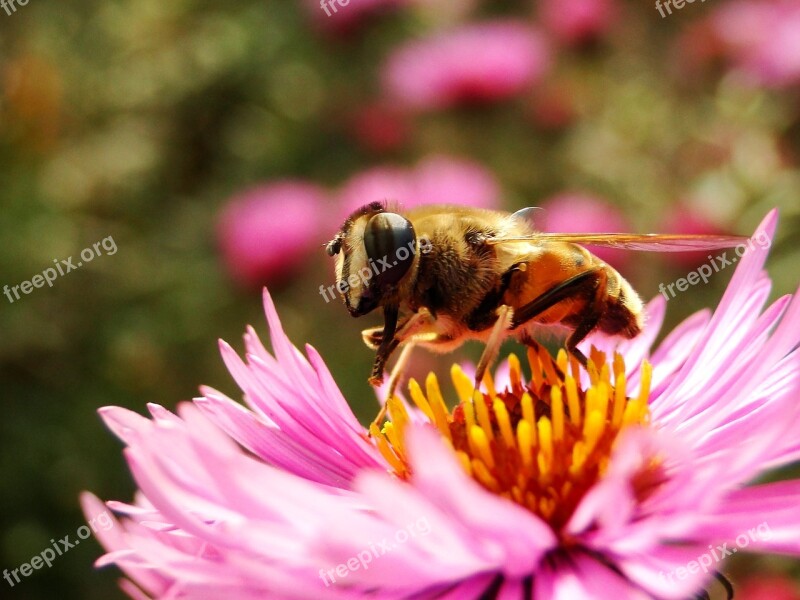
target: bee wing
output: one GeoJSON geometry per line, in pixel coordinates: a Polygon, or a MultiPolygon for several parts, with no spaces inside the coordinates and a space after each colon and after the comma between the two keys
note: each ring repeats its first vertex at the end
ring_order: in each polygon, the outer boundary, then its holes
{"type": "Polygon", "coordinates": [[[678,252],[719,249],[733,247],[747,242],[749,238],[742,236],[718,235],[649,234],[609,233],[537,233],[529,236],[515,237],[495,237],[486,241],[490,244],[497,244],[523,242],[543,243],[548,242],[563,242],[641,251],[664,252],[678,252]]]}

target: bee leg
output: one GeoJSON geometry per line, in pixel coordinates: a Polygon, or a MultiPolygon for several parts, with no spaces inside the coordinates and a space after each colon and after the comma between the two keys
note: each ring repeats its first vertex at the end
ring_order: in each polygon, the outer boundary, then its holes
{"type": "MultiPolygon", "coordinates": [[[[581,296],[596,300],[605,291],[607,278],[603,269],[591,269],[578,274],[560,283],[516,311],[512,322],[511,329],[515,329],[549,309],[562,300],[581,296]]],[[[597,325],[601,316],[599,311],[590,309],[573,331],[566,343],[567,350],[581,362],[585,368],[588,362],[585,355],[577,348],[577,344],[581,342],[597,325]]]]}
{"type": "Polygon", "coordinates": [[[404,346],[396,363],[392,370],[389,381],[389,385],[386,397],[378,414],[372,423],[379,427],[386,415],[388,408],[388,402],[394,395],[397,387],[408,363],[410,356],[415,345],[415,341],[411,340],[404,346]]]}
{"type": "MultiPolygon", "coordinates": [[[[362,339],[367,347],[376,352],[382,343],[383,337],[384,327],[377,326],[365,329],[361,331],[362,339]]],[[[401,338],[405,339],[404,331],[409,325],[414,317],[413,316],[405,318],[397,327],[397,331],[396,335],[401,338]]],[[[428,311],[425,308],[421,308],[419,312],[428,311]]]]}
{"type": "Polygon", "coordinates": [[[600,314],[593,311],[582,320],[568,338],[565,345],[568,352],[576,358],[581,363],[584,368],[588,368],[588,360],[585,355],[577,346],[597,325],[600,319],[600,314]]]}
{"type": "Polygon", "coordinates": [[[371,327],[373,328],[364,329],[361,333],[363,341],[368,348],[374,351],[378,349],[382,341],[383,327],[371,327]]]}
{"type": "Polygon", "coordinates": [[[408,364],[410,357],[415,346],[416,345],[413,339],[405,343],[396,363],[391,372],[389,382],[389,387],[387,395],[387,398],[391,398],[394,394],[398,386],[408,364]]]}
{"type": "Polygon", "coordinates": [[[369,383],[374,386],[380,386],[383,382],[383,374],[387,363],[391,355],[400,343],[396,338],[392,337],[387,344],[382,343],[377,351],[371,375],[369,379],[369,383]]]}
{"type": "Polygon", "coordinates": [[[395,326],[391,331],[391,336],[387,337],[387,331],[385,327],[381,338],[381,342],[378,348],[371,376],[369,382],[375,386],[381,385],[383,378],[383,372],[390,356],[399,345],[431,325],[435,319],[430,311],[426,308],[422,307],[410,317],[404,321],[401,326],[397,329],[395,316],[395,326]]]}
{"type": "Polygon", "coordinates": [[[390,356],[399,343],[395,336],[397,329],[399,310],[398,305],[386,305],[384,308],[384,326],[379,347],[378,347],[371,375],[369,382],[373,385],[380,385],[382,382],[384,367],[390,356]]]}
{"type": "Polygon", "coordinates": [[[513,309],[507,305],[501,305],[496,312],[497,318],[493,326],[476,369],[475,380],[475,390],[479,388],[485,374],[496,358],[504,338],[504,334],[510,327],[513,321],[513,309]]]}
{"type": "Polygon", "coordinates": [[[607,276],[603,270],[598,273],[595,296],[595,302],[590,305],[596,308],[589,309],[575,328],[568,338],[565,345],[568,352],[578,359],[584,368],[588,368],[588,360],[584,353],[576,346],[587,337],[597,326],[602,316],[602,310],[596,309],[603,301],[600,297],[606,288],[607,276]]]}

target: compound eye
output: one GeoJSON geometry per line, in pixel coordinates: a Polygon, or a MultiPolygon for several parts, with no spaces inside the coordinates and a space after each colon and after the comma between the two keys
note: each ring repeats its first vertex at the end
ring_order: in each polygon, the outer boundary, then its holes
{"type": "Polygon", "coordinates": [[[373,269],[378,272],[376,278],[378,287],[395,284],[407,273],[412,264],[416,249],[416,238],[413,226],[410,221],[395,213],[379,213],[372,217],[367,224],[364,233],[364,242],[368,260],[374,265],[373,269]]]}

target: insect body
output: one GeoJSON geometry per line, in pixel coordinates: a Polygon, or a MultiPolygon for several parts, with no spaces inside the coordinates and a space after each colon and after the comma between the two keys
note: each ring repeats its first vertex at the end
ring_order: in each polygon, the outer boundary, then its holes
{"type": "Polygon", "coordinates": [[[424,347],[436,352],[449,352],[472,338],[487,343],[476,377],[478,382],[505,338],[512,336],[529,345],[541,329],[559,329],[567,333],[566,349],[585,364],[587,360],[576,345],[594,330],[627,338],[635,337],[643,328],[643,304],[637,293],[617,271],[584,248],[580,243],[658,251],[676,251],[730,247],[746,241],[746,237],[613,234],[556,234],[535,232],[522,211],[515,214],[460,206],[433,205],[402,212],[392,212],[382,203],[371,203],[353,212],[327,247],[328,254],[336,257],[337,286],[351,315],[358,317],[382,306],[385,326],[362,331],[366,345],[377,351],[370,382],[380,384],[388,358],[401,345],[424,347]]]}

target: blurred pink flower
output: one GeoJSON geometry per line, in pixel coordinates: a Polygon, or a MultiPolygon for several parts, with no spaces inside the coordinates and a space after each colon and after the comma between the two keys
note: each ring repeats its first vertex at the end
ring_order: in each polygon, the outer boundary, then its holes
{"type": "Polygon", "coordinates": [[[223,207],[217,223],[217,237],[223,260],[229,272],[236,281],[247,286],[261,286],[279,281],[296,268],[308,254],[315,250],[320,242],[323,222],[321,214],[326,202],[326,194],[321,188],[301,181],[285,180],[253,188],[236,195],[223,207]]]}
{"type": "MultiPolygon", "coordinates": [[[[686,203],[680,203],[672,209],[664,224],[663,230],[657,233],[717,235],[729,233],[720,224],[686,203]]],[[[662,254],[664,259],[686,268],[691,268],[708,261],[709,251],[698,251],[696,252],[671,252],[662,254]]]]}
{"type": "Polygon", "coordinates": [[[674,43],[674,51],[669,54],[673,63],[671,68],[686,81],[696,83],[703,80],[703,76],[726,56],[726,46],[722,41],[710,19],[702,19],[687,24],[676,37],[674,43]]]}
{"type": "Polygon", "coordinates": [[[403,111],[385,103],[376,103],[364,106],[358,108],[352,121],[352,133],[357,142],[368,151],[376,153],[382,153],[395,150],[404,145],[410,137],[410,125],[408,117],[403,111]]]}
{"type": "Polygon", "coordinates": [[[615,20],[619,9],[615,0],[541,0],[539,12],[543,27],[562,43],[569,45],[579,45],[592,42],[606,34],[615,20]]]}
{"type": "MultiPolygon", "coordinates": [[[[409,390],[417,409],[392,399],[389,423],[365,429],[356,419],[320,355],[309,345],[303,353],[286,336],[269,293],[263,296],[273,350],[268,351],[251,327],[246,331],[243,357],[222,341],[221,356],[243,395],[244,405],[211,388],[201,387],[202,397],[179,405],[177,414],[151,403],[148,418],[118,406],[100,409],[105,424],[126,444],[125,457],[139,490],[133,503],[108,502],[118,518],[95,534],[108,553],[96,564],[118,566],[125,574],[124,590],[134,599],[187,600],[433,599],[574,600],[683,600],[699,595],[732,550],[800,556],[799,479],[754,484],[768,471],[794,463],[800,456],[800,295],[785,296],[768,305],[771,283],[763,268],[767,251],[745,253],[715,313],[703,310],[681,323],[654,349],[667,309],[661,296],[647,304],[647,327],[638,338],[620,343],[596,334],[583,343],[603,351],[590,353],[593,374],[543,353],[530,352],[531,382],[523,380],[519,360],[509,361],[510,386],[474,395],[471,380],[456,367],[451,371],[462,402],[451,412],[435,374],[409,390]]],[[[83,512],[90,518],[106,509],[96,496],[82,495],[83,512]]],[[[773,210],[753,236],[772,238],[778,218],[773,210]]]]}
{"type": "Polygon", "coordinates": [[[736,0],[720,5],[711,17],[713,29],[727,48],[729,54],[739,68],[757,83],[777,87],[792,85],[800,82],[800,0],[736,0]]]}
{"type": "Polygon", "coordinates": [[[311,18],[315,25],[321,29],[333,32],[348,32],[359,26],[367,19],[383,12],[389,12],[395,9],[409,4],[413,0],[303,0],[307,13],[311,18]]]}
{"type": "Polygon", "coordinates": [[[499,207],[501,194],[499,185],[492,174],[478,163],[439,155],[435,155],[422,160],[412,169],[397,167],[376,167],[357,174],[344,183],[337,196],[340,214],[343,218],[357,208],[371,201],[397,201],[406,209],[420,205],[437,203],[458,204],[492,209],[499,207]]]}
{"type": "MultiPolygon", "coordinates": [[[[533,214],[534,226],[541,231],[571,233],[597,233],[630,232],[630,225],[620,210],[602,198],[590,194],[578,192],[567,192],[545,199],[540,205],[544,210],[533,214]]],[[[623,267],[631,258],[631,252],[607,248],[587,247],[591,252],[616,268],[623,267]]]]}
{"type": "Polygon", "coordinates": [[[412,109],[420,110],[445,108],[462,103],[485,103],[507,98],[538,82],[549,68],[549,51],[541,34],[522,21],[507,20],[481,23],[467,26],[428,39],[410,42],[393,53],[384,67],[384,86],[389,97],[412,109]]]}
{"type": "Polygon", "coordinates": [[[737,597],[741,597],[744,600],[800,600],[800,590],[797,584],[791,578],[774,575],[769,576],[760,576],[749,578],[737,591],[737,597]]]}

